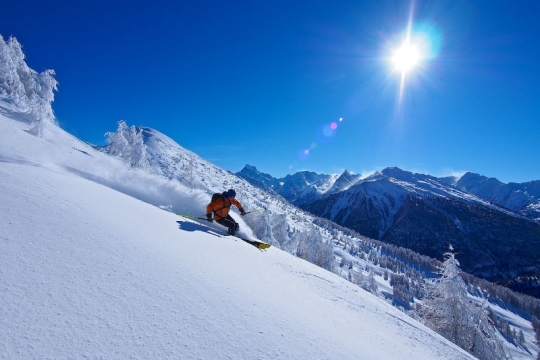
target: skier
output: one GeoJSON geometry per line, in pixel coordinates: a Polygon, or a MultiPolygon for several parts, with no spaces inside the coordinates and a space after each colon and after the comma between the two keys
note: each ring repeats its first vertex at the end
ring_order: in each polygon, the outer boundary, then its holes
{"type": "Polygon", "coordinates": [[[238,208],[242,216],[247,215],[240,203],[235,199],[236,193],[234,189],[231,189],[221,194],[213,194],[211,202],[207,206],[206,217],[209,222],[216,220],[216,222],[228,228],[228,233],[235,236],[235,232],[239,229],[239,225],[229,214],[230,208],[233,204],[238,208]],[[212,219],[212,212],[214,215],[214,219],[212,219]]]}

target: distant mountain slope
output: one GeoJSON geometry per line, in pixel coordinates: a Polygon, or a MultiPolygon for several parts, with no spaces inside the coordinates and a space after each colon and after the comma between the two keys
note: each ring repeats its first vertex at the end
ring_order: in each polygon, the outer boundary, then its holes
{"type": "MultiPolygon", "coordinates": [[[[492,280],[512,280],[521,275],[534,276],[540,274],[540,225],[526,216],[534,211],[537,197],[536,182],[519,185],[515,184],[505,185],[495,180],[468,173],[460,178],[452,177],[441,178],[404,171],[398,168],[387,168],[364,179],[347,171],[338,177],[307,172],[301,172],[279,179],[260,173],[254,166],[247,166],[237,174],[262,189],[282,195],[286,199],[312,213],[354,230],[365,236],[408,248],[425,255],[441,259],[449,244],[458,250],[458,258],[467,272],[492,280]]],[[[530,294],[536,294],[536,289],[531,289],[530,294]]]]}
{"type": "Polygon", "coordinates": [[[336,176],[330,175],[323,175],[307,171],[302,171],[285,177],[279,180],[280,186],[276,191],[295,205],[300,206],[311,202],[323,196],[332,186],[336,180],[336,176]]]}
{"type": "Polygon", "coordinates": [[[455,187],[462,190],[498,205],[519,213],[523,215],[534,219],[540,223],[540,180],[523,183],[511,183],[505,184],[494,178],[490,178],[469,172],[465,174],[456,182],[455,187]]]}
{"type": "Polygon", "coordinates": [[[237,172],[234,174],[248,181],[252,185],[272,194],[278,195],[277,191],[281,186],[278,179],[274,178],[270,175],[259,171],[254,166],[247,165],[239,172],[237,172]]]}
{"type": "Polygon", "coordinates": [[[435,177],[407,172],[394,168],[389,168],[360,181],[347,190],[321,198],[305,206],[306,210],[357,231],[363,235],[408,248],[423,254],[440,259],[447,248],[451,243],[458,253],[458,258],[466,271],[491,280],[508,279],[520,275],[540,273],[540,225],[517,214],[448,185],[435,177]]]}
{"type": "Polygon", "coordinates": [[[326,194],[331,194],[346,190],[352,186],[361,179],[361,175],[357,174],[353,174],[346,169],[335,181],[330,189],[326,191],[326,194]]]}
{"type": "Polygon", "coordinates": [[[259,172],[254,166],[246,165],[242,170],[236,173],[236,175],[248,181],[253,185],[270,192],[278,194],[282,196],[294,205],[299,206],[305,205],[320,198],[335,187],[335,189],[343,188],[347,182],[352,180],[354,176],[348,172],[340,177],[333,175],[318,174],[314,172],[304,171],[278,179],[264,173],[259,172]],[[338,184],[336,185],[337,180],[339,180],[338,184]]]}

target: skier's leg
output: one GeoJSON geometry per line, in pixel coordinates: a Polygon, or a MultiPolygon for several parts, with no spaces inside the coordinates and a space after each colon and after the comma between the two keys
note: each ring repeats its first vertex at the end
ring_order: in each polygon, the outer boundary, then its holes
{"type": "Polygon", "coordinates": [[[236,230],[240,229],[239,228],[239,224],[235,222],[235,221],[228,213],[226,217],[226,218],[223,219],[226,224],[227,225],[223,224],[228,227],[228,233],[231,235],[235,235],[236,230]]]}
{"type": "Polygon", "coordinates": [[[230,226],[229,230],[231,234],[231,235],[235,235],[235,233],[239,228],[239,224],[229,215],[228,214],[228,218],[232,223],[231,228],[230,226]]]}
{"type": "Polygon", "coordinates": [[[234,235],[237,229],[238,231],[239,227],[239,224],[235,222],[233,218],[229,215],[225,216],[227,217],[215,221],[222,225],[228,228],[228,232],[230,235],[234,235]]]}
{"type": "Polygon", "coordinates": [[[229,223],[226,218],[222,218],[218,220],[214,220],[218,223],[223,226],[228,227],[229,227],[229,223]]]}

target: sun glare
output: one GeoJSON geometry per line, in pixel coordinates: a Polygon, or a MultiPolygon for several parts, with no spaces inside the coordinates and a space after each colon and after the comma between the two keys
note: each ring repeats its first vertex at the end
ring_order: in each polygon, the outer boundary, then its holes
{"type": "Polygon", "coordinates": [[[395,51],[394,55],[392,59],[396,70],[404,74],[410,71],[415,68],[418,64],[420,60],[420,56],[418,48],[410,43],[406,42],[402,47],[395,51]]]}
{"type": "Polygon", "coordinates": [[[384,47],[386,54],[384,58],[388,70],[394,75],[399,75],[399,84],[398,107],[400,107],[404,98],[406,82],[416,82],[418,86],[420,80],[425,80],[429,73],[427,64],[426,63],[436,58],[441,50],[442,36],[441,32],[436,25],[428,21],[413,22],[413,17],[414,3],[412,3],[410,10],[409,17],[406,29],[400,33],[398,33],[391,37],[384,47]]]}

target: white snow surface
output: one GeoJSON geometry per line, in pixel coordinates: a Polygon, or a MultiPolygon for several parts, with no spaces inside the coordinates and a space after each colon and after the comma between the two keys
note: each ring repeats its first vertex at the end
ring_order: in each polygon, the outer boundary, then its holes
{"type": "Polygon", "coordinates": [[[0,116],[0,359],[418,359],[472,359],[470,355],[377,297],[331,273],[273,247],[263,252],[235,238],[220,236],[216,229],[182,219],[174,214],[138,199],[150,198],[155,202],[161,194],[172,195],[188,210],[200,206],[202,194],[156,176],[126,169],[120,161],[98,152],[50,123],[46,140],[27,133],[29,124],[0,116]]]}

